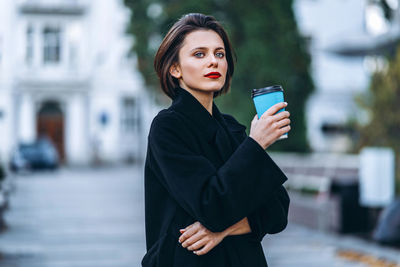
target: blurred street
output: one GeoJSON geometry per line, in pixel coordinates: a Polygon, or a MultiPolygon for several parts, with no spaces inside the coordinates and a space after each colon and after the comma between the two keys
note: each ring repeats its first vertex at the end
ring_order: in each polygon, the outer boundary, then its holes
{"type": "MultiPolygon", "coordinates": [[[[108,168],[103,167],[92,169],[62,169],[58,172],[48,172],[15,176],[16,191],[11,195],[10,208],[5,217],[8,228],[0,234],[0,267],[117,267],[140,266],[140,261],[145,252],[144,231],[143,184],[142,169],[138,167],[130,167],[108,168]]],[[[400,250],[382,247],[353,237],[346,237],[323,233],[296,225],[290,224],[283,233],[265,237],[263,243],[268,261],[271,267],[354,266],[400,266],[400,250]],[[379,259],[387,265],[367,265],[366,262],[378,262],[379,259]],[[357,258],[357,261],[349,261],[350,257],[357,258]]]]}
{"type": "Polygon", "coordinates": [[[62,169],[58,172],[50,172],[25,175],[16,177],[16,191],[11,197],[9,210],[6,214],[6,222],[8,229],[0,235],[0,267],[7,267],[101,267],[105,266],[116,267],[140,266],[140,260],[145,251],[144,242],[144,217],[141,169],[131,167],[114,169],[105,168],[87,169],[62,169]]]}
{"type": "Polygon", "coordinates": [[[365,241],[355,237],[338,235],[318,231],[294,224],[289,224],[285,231],[277,235],[267,236],[263,241],[263,246],[269,265],[273,267],[362,267],[372,266],[377,267],[396,267],[400,266],[400,250],[387,247],[383,247],[373,243],[365,241]]]}

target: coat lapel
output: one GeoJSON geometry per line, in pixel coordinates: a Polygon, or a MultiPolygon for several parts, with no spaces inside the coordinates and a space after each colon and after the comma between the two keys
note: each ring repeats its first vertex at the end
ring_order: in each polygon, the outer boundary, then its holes
{"type": "Polygon", "coordinates": [[[177,87],[175,97],[170,108],[184,116],[188,122],[190,122],[191,127],[202,135],[208,143],[214,139],[218,126],[215,121],[211,115],[200,103],[197,99],[184,89],[178,88],[177,87]]]}
{"type": "Polygon", "coordinates": [[[232,120],[226,121],[223,115],[219,111],[216,105],[213,103],[213,116],[197,101],[197,99],[184,89],[178,88],[176,90],[176,96],[172,104],[171,108],[184,116],[190,121],[192,126],[206,139],[207,143],[218,151],[219,156],[223,162],[227,161],[232,154],[236,149],[243,139],[239,137],[239,133],[242,137],[245,127],[232,120]]]}

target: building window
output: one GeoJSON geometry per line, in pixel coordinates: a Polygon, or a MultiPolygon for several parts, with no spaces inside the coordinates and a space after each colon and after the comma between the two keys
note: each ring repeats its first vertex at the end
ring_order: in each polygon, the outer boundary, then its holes
{"type": "Polygon", "coordinates": [[[326,135],[329,136],[338,135],[351,134],[353,133],[353,129],[348,125],[341,124],[337,123],[323,123],[321,127],[321,131],[326,135]]]}
{"type": "Polygon", "coordinates": [[[121,120],[122,128],[123,132],[130,133],[137,131],[139,127],[139,117],[137,104],[135,98],[127,98],[123,99],[122,111],[121,116],[122,114],[121,120]]]}
{"type": "Polygon", "coordinates": [[[33,61],[34,53],[34,32],[32,27],[30,25],[27,29],[26,34],[26,63],[29,65],[31,65],[33,61]]]}
{"type": "Polygon", "coordinates": [[[50,63],[51,64],[58,63],[60,62],[61,54],[61,32],[59,28],[46,27],[43,31],[43,38],[44,42],[43,53],[44,58],[43,62],[46,64],[50,63]]]}

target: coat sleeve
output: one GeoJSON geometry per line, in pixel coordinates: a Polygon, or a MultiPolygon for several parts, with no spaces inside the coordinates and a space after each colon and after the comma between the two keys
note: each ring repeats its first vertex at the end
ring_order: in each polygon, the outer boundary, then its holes
{"type": "Polygon", "coordinates": [[[178,117],[170,113],[160,114],[154,119],[149,136],[149,147],[154,171],[158,174],[160,181],[169,193],[177,202],[184,209],[196,220],[202,223],[205,227],[214,232],[220,232],[239,221],[254,211],[286,181],[286,177],[258,143],[248,136],[225,163],[218,169],[204,156],[195,149],[193,144],[189,143],[186,136],[191,133],[183,127],[178,117]]]}
{"type": "Polygon", "coordinates": [[[286,189],[281,185],[274,194],[266,201],[268,202],[264,204],[259,208],[248,216],[247,216],[250,227],[253,235],[257,240],[261,241],[266,234],[273,234],[278,233],[282,231],[286,228],[288,221],[288,212],[290,200],[286,189]]]}

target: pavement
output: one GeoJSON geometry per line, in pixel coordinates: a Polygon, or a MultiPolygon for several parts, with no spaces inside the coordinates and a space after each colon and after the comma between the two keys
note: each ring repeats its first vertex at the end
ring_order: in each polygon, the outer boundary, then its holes
{"type": "MultiPolygon", "coordinates": [[[[5,216],[7,227],[0,235],[0,267],[116,267],[139,266],[145,250],[143,190],[143,172],[141,167],[129,166],[112,167],[82,168],[78,169],[64,168],[55,172],[44,172],[20,175],[13,177],[16,189],[10,197],[10,207],[5,216]]],[[[382,246],[354,237],[325,233],[289,223],[287,229],[281,234],[266,236],[262,242],[269,265],[273,267],[317,267],[342,266],[347,267],[360,266],[400,266],[400,250],[382,246]]]]}
{"type": "Polygon", "coordinates": [[[400,249],[382,246],[373,242],[349,235],[342,235],[331,233],[322,232],[302,226],[291,223],[288,226],[282,233],[275,235],[270,235],[264,238],[263,243],[264,251],[270,266],[289,267],[357,267],[371,266],[378,267],[400,267],[400,249]]]}
{"type": "Polygon", "coordinates": [[[46,172],[14,177],[16,190],[12,195],[10,201],[10,208],[7,212],[5,217],[8,228],[0,234],[0,267],[125,267],[140,266],[140,261],[145,252],[143,193],[143,181],[140,168],[128,167],[122,168],[62,169],[56,172],[46,172]]]}

